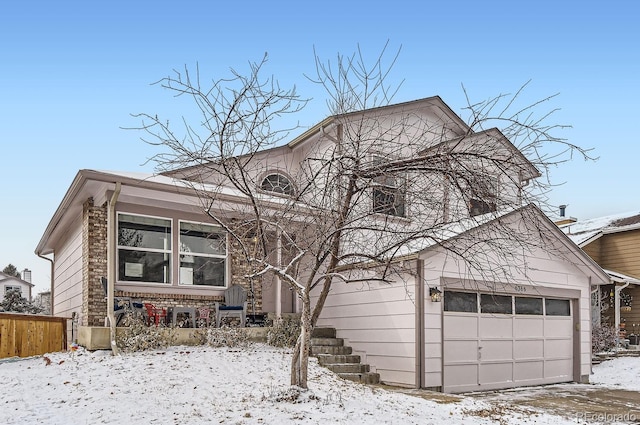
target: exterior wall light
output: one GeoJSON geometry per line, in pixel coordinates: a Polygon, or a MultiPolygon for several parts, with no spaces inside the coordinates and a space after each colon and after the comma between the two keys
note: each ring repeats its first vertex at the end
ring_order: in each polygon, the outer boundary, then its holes
{"type": "Polygon", "coordinates": [[[442,292],[436,287],[429,289],[429,293],[432,302],[441,302],[442,298],[442,292]]]}

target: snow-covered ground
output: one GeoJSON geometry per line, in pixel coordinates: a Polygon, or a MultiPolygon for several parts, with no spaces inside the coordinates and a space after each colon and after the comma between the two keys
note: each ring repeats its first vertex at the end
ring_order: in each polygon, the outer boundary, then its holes
{"type": "MultiPolygon", "coordinates": [[[[87,352],[82,349],[74,353],[54,353],[26,359],[8,359],[0,362],[0,424],[194,424],[217,423],[228,424],[440,424],[486,424],[493,423],[510,424],[560,424],[577,423],[568,419],[541,413],[497,412],[486,402],[467,397],[452,397],[438,395],[419,397],[342,380],[326,369],[319,367],[313,358],[310,363],[309,391],[301,392],[289,386],[290,351],[257,344],[243,349],[180,346],[164,350],[112,356],[108,351],[87,352]]],[[[618,388],[625,388],[619,377],[624,376],[629,389],[640,391],[640,358],[620,358],[597,365],[591,382],[618,388]]]]}

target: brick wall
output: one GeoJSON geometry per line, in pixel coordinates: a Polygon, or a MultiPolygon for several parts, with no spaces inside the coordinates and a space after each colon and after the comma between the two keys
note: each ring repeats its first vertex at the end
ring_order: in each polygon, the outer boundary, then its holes
{"type": "Polygon", "coordinates": [[[100,281],[100,277],[106,277],[107,269],[107,211],[106,204],[100,207],[95,206],[91,197],[83,205],[82,235],[83,279],[82,324],[88,326],[103,326],[106,313],[106,303],[104,290],[100,281]]]}

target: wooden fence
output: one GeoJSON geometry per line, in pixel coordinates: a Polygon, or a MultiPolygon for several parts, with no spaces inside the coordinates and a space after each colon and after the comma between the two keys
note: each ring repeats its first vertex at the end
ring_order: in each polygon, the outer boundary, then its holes
{"type": "Polygon", "coordinates": [[[66,331],[67,327],[67,318],[9,313],[0,313],[0,358],[15,357],[27,357],[65,350],[67,341],[66,331]]]}

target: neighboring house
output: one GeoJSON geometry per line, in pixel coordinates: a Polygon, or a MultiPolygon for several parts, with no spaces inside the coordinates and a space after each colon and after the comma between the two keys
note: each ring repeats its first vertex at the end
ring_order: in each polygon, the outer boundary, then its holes
{"type": "Polygon", "coordinates": [[[621,336],[626,337],[633,335],[637,336],[640,331],[640,212],[628,212],[586,220],[569,219],[558,225],[566,234],[609,274],[610,282],[593,290],[594,323],[603,323],[621,328],[621,336]]]}
{"type": "MultiPolygon", "coordinates": [[[[10,290],[15,289],[21,293],[22,297],[30,301],[31,301],[32,289],[35,285],[27,281],[20,278],[8,275],[4,273],[0,272],[0,302],[2,302],[6,293],[10,290]]],[[[30,271],[29,273],[26,277],[30,276],[30,271]]]]}
{"type": "MultiPolygon", "coordinates": [[[[382,137],[391,137],[385,126],[402,123],[402,132],[394,140],[400,145],[418,133],[423,143],[398,150],[394,160],[463,149],[483,149],[478,156],[496,155],[505,159],[503,168],[476,163],[461,188],[448,186],[448,179],[435,179],[428,198],[437,200],[438,209],[412,203],[411,187],[402,180],[373,176],[375,184],[359,206],[374,211],[360,227],[353,225],[354,237],[375,243],[375,222],[391,223],[399,232],[411,228],[414,217],[433,219],[433,238],[398,248],[400,265],[406,272],[395,281],[382,283],[374,279],[354,286],[335,281],[317,325],[335,327],[339,335],[378,372],[385,383],[458,392],[572,381],[588,381],[591,364],[590,287],[608,282],[608,275],[534,205],[518,205],[525,186],[540,173],[496,128],[474,133],[438,96],[342,116],[329,117],[285,145],[255,154],[256,179],[265,198],[277,207],[284,196],[295,196],[294,168],[311,156],[320,164],[327,146],[348,146],[343,126],[363,117],[374,122],[382,137]],[[527,237],[530,247],[502,253],[492,241],[499,240],[504,229],[527,237]],[[493,272],[484,274],[469,265],[473,263],[493,272]],[[419,126],[419,122],[429,122],[428,131],[419,126]]],[[[115,295],[153,302],[162,307],[211,305],[222,298],[225,288],[237,283],[248,289],[251,313],[300,312],[300,304],[286,287],[280,288],[272,278],[248,279],[246,266],[222,227],[213,225],[202,212],[201,201],[190,188],[193,178],[201,178],[197,167],[157,175],[80,169],[40,240],[35,253],[53,256],[53,314],[69,317],[76,312],[80,326],[104,326],[107,305],[100,278],[108,275],[109,263],[115,268],[115,295]]],[[[197,184],[217,194],[212,208],[222,210],[246,202],[244,195],[211,176],[197,184]]],[[[377,152],[368,158],[373,167],[390,159],[383,143],[377,142],[377,152]]],[[[374,275],[377,269],[370,264],[347,264],[349,271],[374,275]]],[[[432,177],[420,170],[411,177],[426,179],[432,177]]]]}

